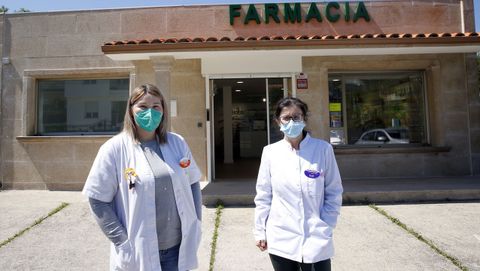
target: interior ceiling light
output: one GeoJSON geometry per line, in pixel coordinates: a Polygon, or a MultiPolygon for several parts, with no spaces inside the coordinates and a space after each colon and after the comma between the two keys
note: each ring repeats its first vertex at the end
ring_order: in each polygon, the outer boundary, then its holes
{"type": "Polygon", "coordinates": [[[263,98],[262,101],[265,102],[266,102],[266,98],[263,98]]]}
{"type": "Polygon", "coordinates": [[[340,79],[333,79],[334,82],[336,82],[340,81],[340,79]]]}
{"type": "Polygon", "coordinates": [[[235,83],[239,84],[243,84],[245,82],[243,81],[238,81],[235,83]]]}
{"type": "Polygon", "coordinates": [[[240,89],[236,89],[235,92],[241,92],[243,90],[240,89]]]}

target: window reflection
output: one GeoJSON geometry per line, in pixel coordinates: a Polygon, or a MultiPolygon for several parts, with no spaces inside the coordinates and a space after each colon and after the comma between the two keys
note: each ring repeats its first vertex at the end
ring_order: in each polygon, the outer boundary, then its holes
{"type": "Polygon", "coordinates": [[[426,143],[425,108],[423,76],[421,72],[409,73],[367,74],[329,75],[330,127],[331,131],[330,142],[335,145],[348,144],[421,144],[426,143]]]}
{"type": "Polygon", "coordinates": [[[103,134],[114,133],[120,131],[122,127],[129,91],[129,80],[123,78],[119,79],[72,80],[38,80],[38,134],[42,135],[49,134],[103,134]]]}

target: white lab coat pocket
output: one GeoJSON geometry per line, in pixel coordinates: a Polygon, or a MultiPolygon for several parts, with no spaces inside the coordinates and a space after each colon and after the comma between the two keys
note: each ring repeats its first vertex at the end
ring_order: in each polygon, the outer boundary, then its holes
{"type": "Polygon", "coordinates": [[[134,251],[133,246],[130,240],[127,240],[126,242],[120,245],[115,247],[116,254],[116,266],[115,270],[119,270],[125,271],[130,270],[134,270],[135,265],[134,262],[134,251]]]}
{"type": "Polygon", "coordinates": [[[331,239],[333,235],[333,228],[325,222],[322,220],[321,219],[323,226],[322,224],[321,229],[322,233],[326,238],[331,239]]]}
{"type": "Polygon", "coordinates": [[[322,175],[320,175],[315,178],[311,177],[307,177],[307,188],[309,196],[316,197],[320,197],[323,195],[324,189],[324,176],[322,175]]]}
{"type": "Polygon", "coordinates": [[[321,220],[321,224],[320,229],[322,233],[323,236],[327,239],[332,239],[333,233],[333,228],[325,222],[326,221],[321,220]]]}

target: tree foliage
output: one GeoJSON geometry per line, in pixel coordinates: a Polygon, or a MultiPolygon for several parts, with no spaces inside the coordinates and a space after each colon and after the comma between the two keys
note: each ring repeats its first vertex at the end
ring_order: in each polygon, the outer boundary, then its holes
{"type": "MultiPolygon", "coordinates": [[[[32,11],[26,8],[20,8],[14,11],[15,13],[32,12],[32,11]]],[[[9,8],[2,5],[0,8],[0,13],[8,13],[9,9],[9,8]]]]}
{"type": "Polygon", "coordinates": [[[21,8],[15,11],[15,12],[19,13],[26,12],[31,12],[31,10],[25,8],[21,8]]]}

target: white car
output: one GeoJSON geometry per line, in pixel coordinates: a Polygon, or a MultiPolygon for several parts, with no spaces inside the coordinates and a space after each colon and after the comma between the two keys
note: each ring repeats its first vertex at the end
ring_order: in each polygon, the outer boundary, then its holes
{"type": "Polygon", "coordinates": [[[330,133],[330,143],[333,145],[341,145],[345,143],[343,135],[344,134],[336,130],[331,130],[330,133]]]}
{"type": "Polygon", "coordinates": [[[409,142],[408,134],[408,130],[404,128],[386,128],[384,129],[375,129],[369,130],[363,133],[359,139],[359,140],[354,143],[356,144],[408,144],[409,142]]]}

